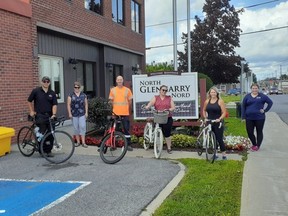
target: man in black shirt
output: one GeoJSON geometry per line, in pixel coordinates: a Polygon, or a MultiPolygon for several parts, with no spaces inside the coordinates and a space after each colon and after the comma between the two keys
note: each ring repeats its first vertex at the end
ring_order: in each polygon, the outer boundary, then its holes
{"type": "MultiPolygon", "coordinates": [[[[46,76],[45,75],[42,79],[41,86],[34,89],[32,91],[29,97],[28,98],[28,107],[29,105],[30,116],[34,117],[35,115],[37,125],[39,128],[39,132],[43,134],[44,134],[47,129],[49,129],[49,118],[55,118],[56,116],[58,102],[57,104],[57,98],[55,92],[49,88],[50,86],[50,78],[46,76]],[[32,101],[33,103],[34,101],[34,107],[33,105],[32,101]]],[[[51,150],[53,146],[53,136],[49,136],[44,143],[44,150],[43,148],[44,153],[48,156],[53,157],[52,153],[51,155],[51,150]]],[[[42,152],[39,153],[42,154],[42,152]]]]}

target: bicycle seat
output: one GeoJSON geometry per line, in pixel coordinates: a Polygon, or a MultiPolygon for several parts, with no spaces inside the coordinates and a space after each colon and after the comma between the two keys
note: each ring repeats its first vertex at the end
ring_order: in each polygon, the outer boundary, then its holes
{"type": "Polygon", "coordinates": [[[149,122],[154,122],[154,119],[152,118],[147,118],[146,121],[149,122]]]}

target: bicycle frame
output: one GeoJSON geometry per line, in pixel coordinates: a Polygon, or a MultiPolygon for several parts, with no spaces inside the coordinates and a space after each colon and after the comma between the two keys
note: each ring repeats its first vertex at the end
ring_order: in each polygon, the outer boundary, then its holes
{"type": "MultiPolygon", "coordinates": [[[[113,141],[115,131],[117,131],[117,125],[120,124],[121,124],[122,129],[123,128],[122,124],[121,117],[115,116],[110,117],[113,118],[109,124],[109,125],[106,129],[100,143],[102,143],[102,142],[107,135],[110,134],[111,134],[111,135],[108,142],[106,142],[106,146],[109,147],[116,147],[116,142],[114,142],[114,139],[113,141]]],[[[122,132],[121,130],[120,132],[122,132]]]]}

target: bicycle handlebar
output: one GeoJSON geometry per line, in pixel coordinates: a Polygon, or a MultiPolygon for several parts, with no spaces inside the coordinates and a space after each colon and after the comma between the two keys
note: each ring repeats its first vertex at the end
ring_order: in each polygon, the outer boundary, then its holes
{"type": "MultiPolygon", "coordinates": [[[[215,121],[217,120],[205,119],[205,120],[204,122],[201,118],[200,122],[201,120],[201,124],[200,127],[203,127],[206,122],[217,123],[219,123],[215,121]]],[[[222,121],[220,121],[219,124],[219,128],[223,127],[222,126],[222,121]]]]}

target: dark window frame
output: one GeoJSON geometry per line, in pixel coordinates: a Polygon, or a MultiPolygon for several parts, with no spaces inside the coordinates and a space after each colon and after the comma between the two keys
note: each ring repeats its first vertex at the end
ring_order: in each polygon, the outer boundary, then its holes
{"type": "Polygon", "coordinates": [[[112,0],[112,19],[113,21],[119,24],[124,25],[125,21],[124,23],[125,16],[124,18],[124,1],[122,0],[112,0]],[[115,6],[116,8],[114,9],[113,7],[115,6]],[[113,13],[114,11],[116,14],[113,13]]]}
{"type": "Polygon", "coordinates": [[[141,21],[141,5],[137,2],[133,0],[131,0],[131,29],[136,32],[139,33],[141,33],[141,27],[140,23],[141,25],[140,19],[141,21]],[[133,12],[134,10],[134,14],[133,12]]]}
{"type": "Polygon", "coordinates": [[[84,5],[86,9],[94,12],[100,15],[103,15],[103,0],[83,0],[85,1],[84,4],[86,5],[84,5]],[[86,4],[87,2],[88,4],[88,5],[86,4]]]}

